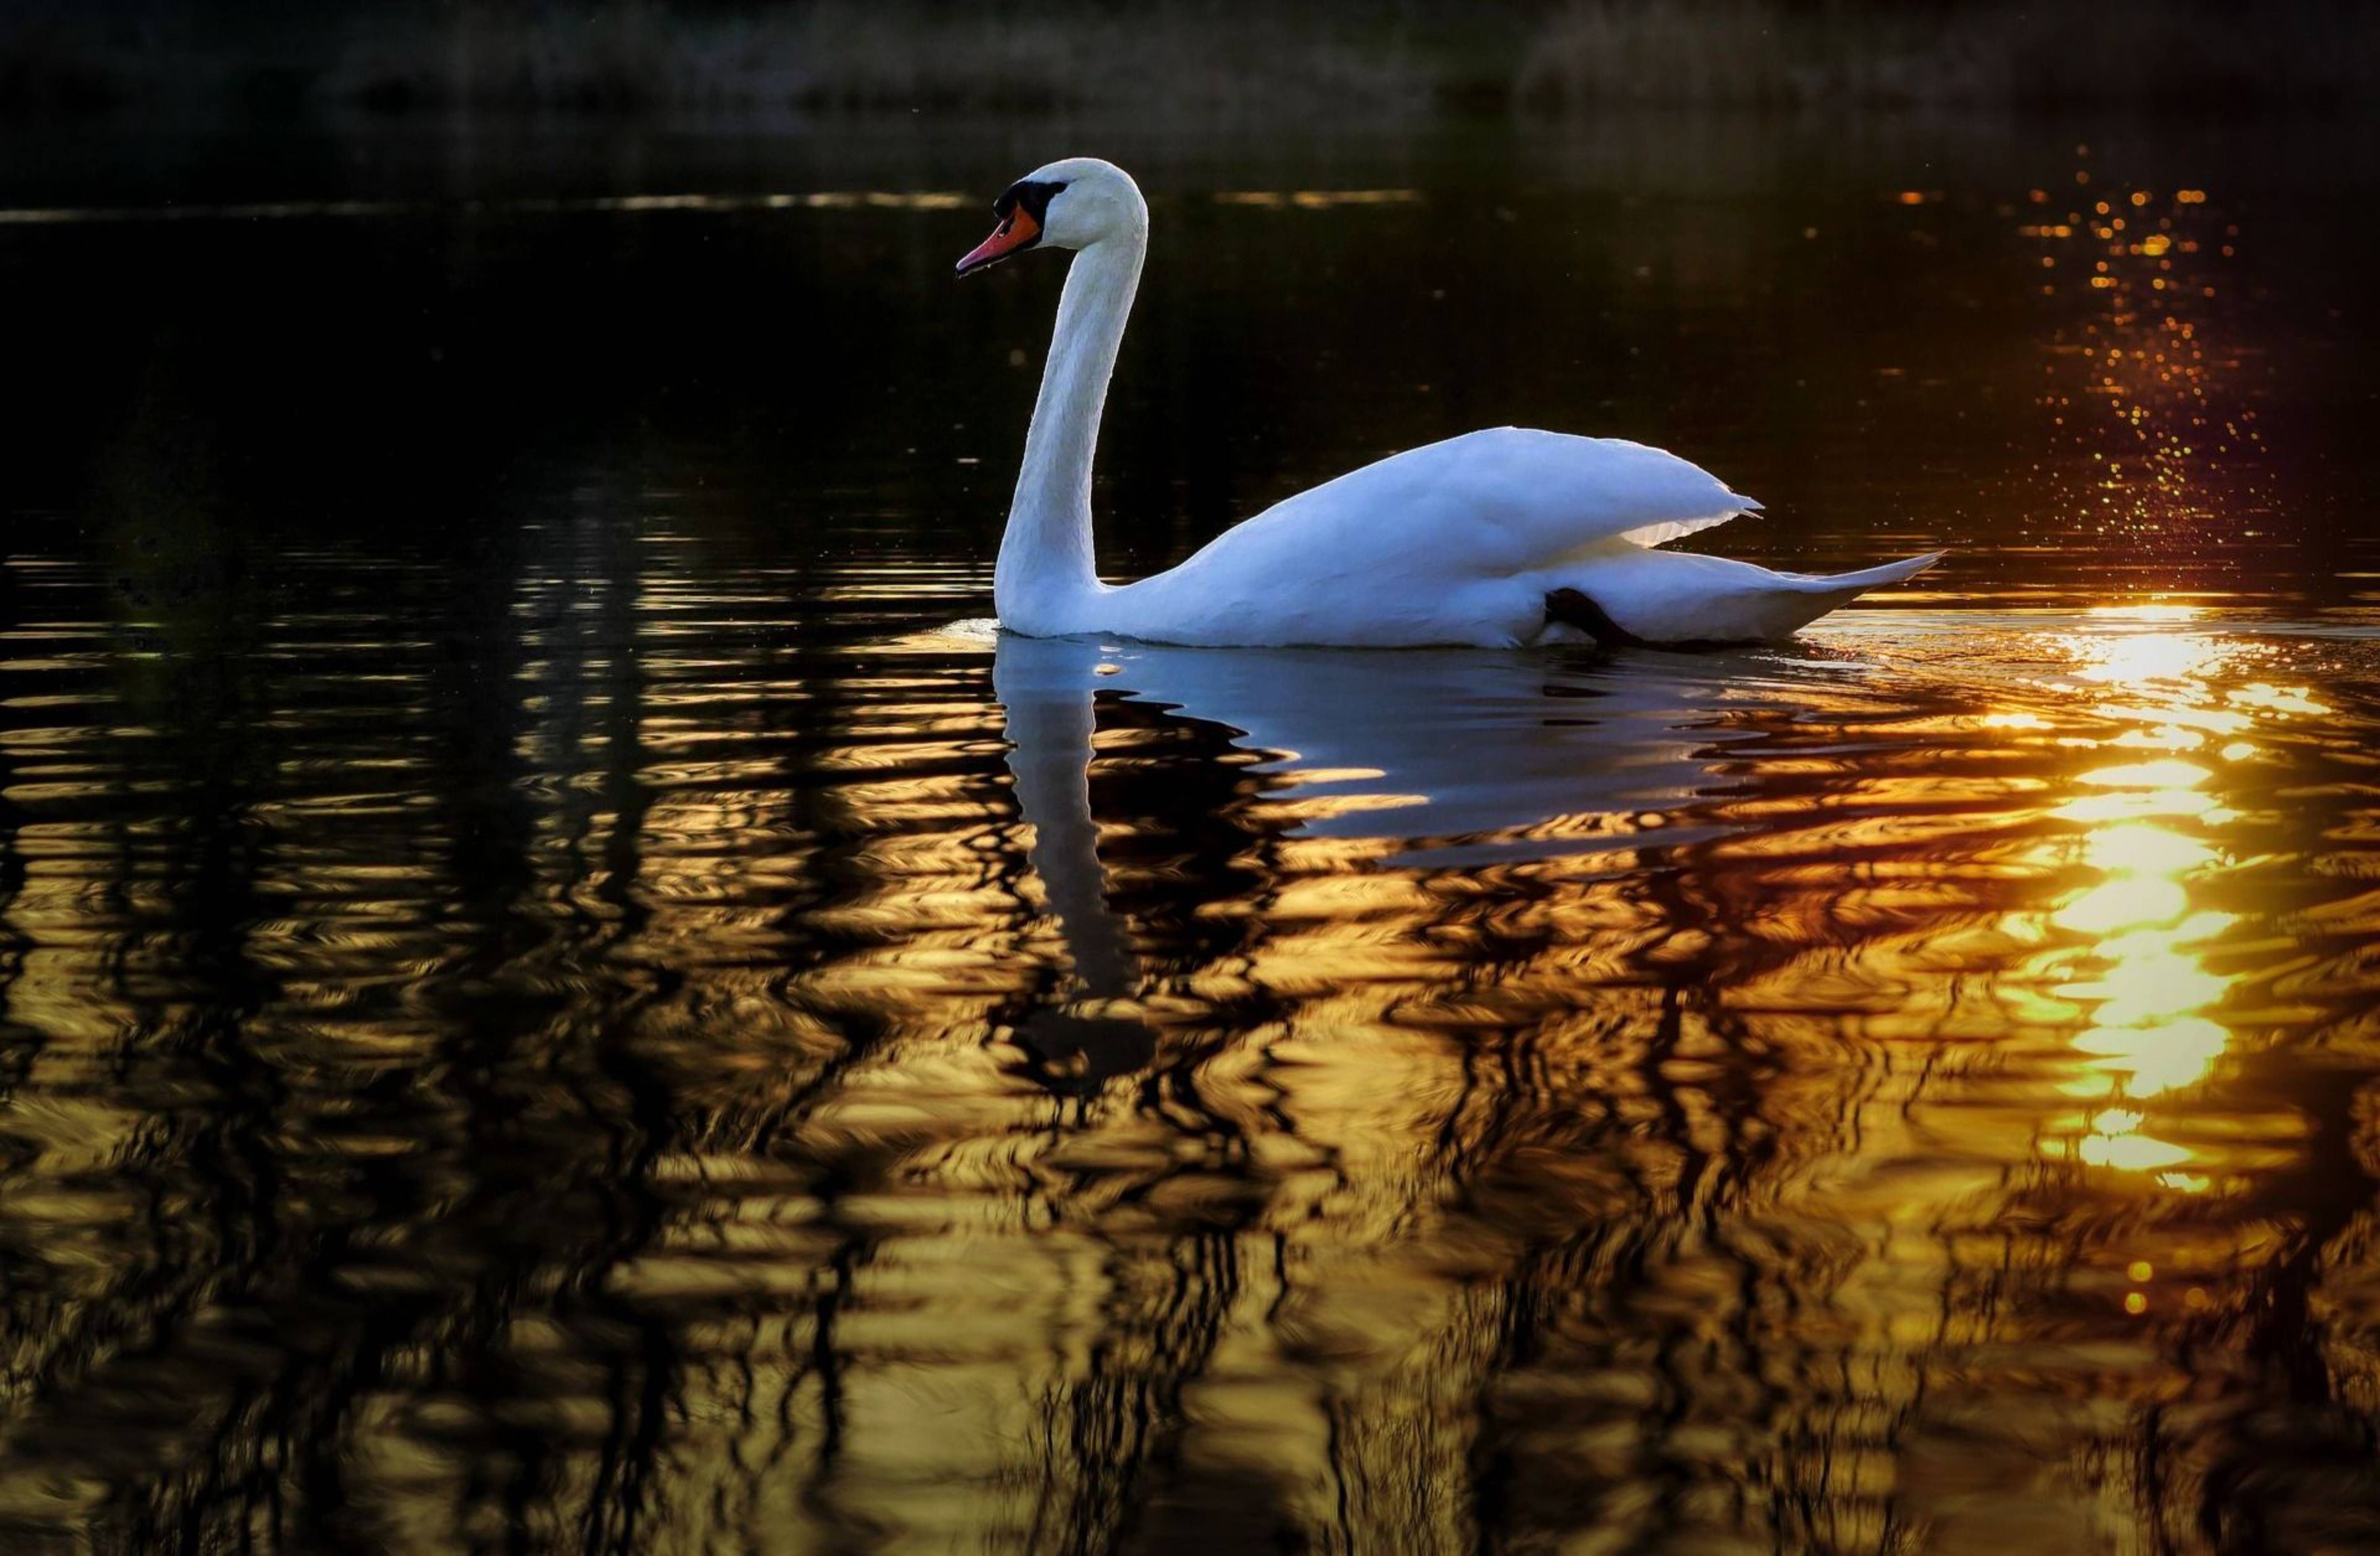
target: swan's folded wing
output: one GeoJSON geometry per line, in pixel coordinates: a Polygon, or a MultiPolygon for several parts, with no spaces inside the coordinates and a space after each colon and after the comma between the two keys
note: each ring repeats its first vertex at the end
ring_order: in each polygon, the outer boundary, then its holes
{"type": "Polygon", "coordinates": [[[1327,548],[1347,561],[1361,556],[1376,566],[1397,559],[1425,564],[1437,575],[1510,576],[1543,568],[1614,540],[1654,547],[1726,521],[1756,504],[1682,458],[1640,444],[1507,427],[1481,431],[1393,456],[1298,495],[1240,527],[1247,539],[1327,548]]]}
{"type": "Polygon", "coordinates": [[[1626,531],[1619,538],[1640,546],[1654,548],[1725,523],[1747,510],[1757,511],[1762,505],[1755,501],[1730,493],[1730,498],[1734,505],[1730,511],[1714,515],[1662,521],[1626,531]]]}
{"type": "Polygon", "coordinates": [[[1540,565],[1616,539],[1651,548],[1720,524],[1759,504],[1732,492],[1710,473],[1666,451],[1624,440],[1590,438],[1524,429],[1499,428],[1434,446],[1461,452],[1451,461],[1482,517],[1506,529],[1520,558],[1540,565]]]}

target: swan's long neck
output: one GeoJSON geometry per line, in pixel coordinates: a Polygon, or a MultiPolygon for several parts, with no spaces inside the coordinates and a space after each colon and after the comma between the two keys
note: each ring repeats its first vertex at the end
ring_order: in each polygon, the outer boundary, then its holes
{"type": "Polygon", "coordinates": [[[1082,249],[1072,262],[1060,304],[1054,334],[1026,444],[1023,463],[995,570],[995,604],[1003,625],[1032,636],[1085,629],[1071,620],[1070,609],[1097,592],[1090,501],[1093,457],[1106,393],[1147,250],[1145,229],[1135,225],[1082,249]]]}

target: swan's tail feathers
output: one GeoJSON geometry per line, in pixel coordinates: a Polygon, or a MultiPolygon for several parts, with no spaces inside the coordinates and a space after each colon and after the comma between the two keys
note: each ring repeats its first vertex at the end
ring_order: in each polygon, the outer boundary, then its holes
{"type": "Polygon", "coordinates": [[[1768,593],[1755,637],[1770,640],[1782,638],[1873,589],[1903,582],[1938,563],[1947,553],[1936,552],[1851,573],[1794,578],[1787,590],[1768,593]]]}
{"type": "Polygon", "coordinates": [[[1846,600],[1866,590],[1903,582],[1924,572],[1942,560],[1948,552],[1937,551],[1854,572],[1807,577],[1803,585],[1810,592],[1838,595],[1846,600]]]}

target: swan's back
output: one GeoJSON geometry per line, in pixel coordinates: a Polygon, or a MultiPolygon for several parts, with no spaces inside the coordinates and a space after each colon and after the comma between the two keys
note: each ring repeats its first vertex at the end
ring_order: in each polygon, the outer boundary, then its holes
{"type": "Polygon", "coordinates": [[[1633,442],[1506,427],[1480,431],[1395,455],[1290,498],[1225,532],[1175,570],[1128,587],[1133,611],[1177,642],[1484,641],[1519,635],[1531,604],[1510,585],[1614,541],[1657,546],[1758,506],[1683,458],[1633,442]]]}
{"type": "Polygon", "coordinates": [[[1662,543],[1757,507],[1705,470],[1666,451],[1632,442],[1503,426],[1478,431],[1392,456],[1295,495],[1224,533],[1214,547],[1265,547],[1277,560],[1328,541],[1333,551],[1354,551],[1372,570],[1402,555],[1440,578],[1451,568],[1470,576],[1501,576],[1532,570],[1601,541],[1623,538],[1646,546],[1662,543]]]}

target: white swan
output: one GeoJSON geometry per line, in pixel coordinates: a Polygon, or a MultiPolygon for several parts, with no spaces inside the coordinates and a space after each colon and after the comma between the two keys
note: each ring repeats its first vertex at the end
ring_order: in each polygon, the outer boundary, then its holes
{"type": "Polygon", "coordinates": [[[1094,572],[1089,483],[1099,416],[1148,246],[1148,207],[1130,176],[1102,160],[1075,157],[1050,164],[1014,185],[995,201],[996,231],[957,263],[961,276],[1036,246],[1078,249],[1066,281],[995,573],[995,606],[1003,627],[1035,638],[1103,633],[1156,642],[1207,646],[1511,646],[1590,638],[1609,643],[1718,644],[1779,638],[1871,588],[1906,579],[1938,561],[1941,552],[1828,577],[1781,574],[1735,560],[1654,549],[1759,506],[1682,458],[1638,444],[1511,428],[1477,432],[1393,456],[1295,496],[1227,530],[1176,568],[1127,585],[1103,585],[1094,572]]]}

